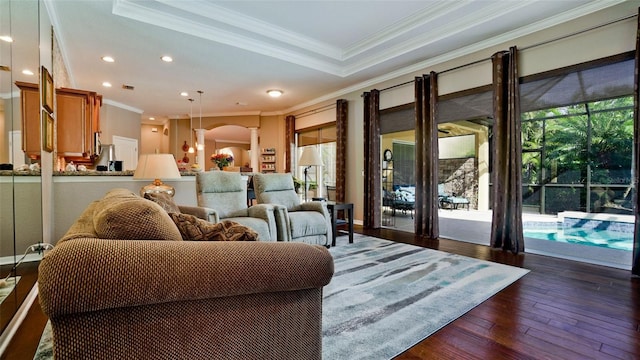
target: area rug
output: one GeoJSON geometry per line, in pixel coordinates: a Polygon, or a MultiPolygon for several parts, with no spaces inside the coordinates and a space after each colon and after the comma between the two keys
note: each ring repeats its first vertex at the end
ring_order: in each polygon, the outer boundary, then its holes
{"type": "MultiPolygon", "coordinates": [[[[338,237],[337,246],[330,248],[335,264],[335,273],[330,284],[324,288],[323,317],[323,360],[354,359],[390,359],[406,350],[481,303],[499,291],[526,274],[528,270],[400,243],[354,234],[354,244],[348,244],[346,236],[338,237]]],[[[40,360],[52,359],[51,330],[49,322],[42,336],[35,359],[40,360]]]]}
{"type": "Polygon", "coordinates": [[[400,243],[358,235],[352,244],[341,244],[329,250],[334,257],[335,273],[329,285],[324,288],[323,317],[323,359],[391,359],[464,314],[527,273],[528,270],[400,243]]]}

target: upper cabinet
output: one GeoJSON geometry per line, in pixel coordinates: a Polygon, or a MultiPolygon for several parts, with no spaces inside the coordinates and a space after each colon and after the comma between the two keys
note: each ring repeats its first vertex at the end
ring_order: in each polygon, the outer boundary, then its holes
{"type": "Polygon", "coordinates": [[[39,159],[41,150],[40,108],[39,89],[38,84],[15,81],[15,85],[20,89],[20,106],[22,135],[22,149],[27,157],[31,159],[39,159]]]}
{"type": "MultiPolygon", "coordinates": [[[[102,104],[102,96],[94,92],[67,88],[56,89],[55,120],[57,124],[56,150],[58,156],[63,157],[68,161],[73,161],[77,163],[91,163],[97,159],[96,148],[96,134],[100,132],[100,108],[102,104]]],[[[20,90],[20,94],[22,133],[22,149],[29,158],[36,159],[40,158],[41,140],[40,103],[38,84],[15,81],[20,90]]]]}
{"type": "Polygon", "coordinates": [[[99,121],[100,113],[100,108],[102,104],[102,96],[94,92],[89,91],[65,88],[58,88],[56,92],[57,149],[58,156],[65,157],[66,161],[83,162],[93,162],[97,156],[95,152],[96,146],[96,134],[99,133],[100,125],[99,121]]]}

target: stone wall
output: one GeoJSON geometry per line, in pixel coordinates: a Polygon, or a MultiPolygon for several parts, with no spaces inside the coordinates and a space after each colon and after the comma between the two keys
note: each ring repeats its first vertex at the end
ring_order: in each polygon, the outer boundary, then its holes
{"type": "Polygon", "coordinates": [[[470,208],[477,209],[478,178],[477,167],[477,162],[476,158],[463,158],[461,159],[443,159],[439,160],[439,175],[438,173],[439,183],[445,184],[445,192],[451,195],[467,198],[470,202],[470,208]]]}

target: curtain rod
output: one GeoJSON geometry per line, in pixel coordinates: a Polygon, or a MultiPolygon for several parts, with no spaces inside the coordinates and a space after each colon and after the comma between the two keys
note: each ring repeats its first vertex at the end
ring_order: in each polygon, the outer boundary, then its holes
{"type": "MultiPolygon", "coordinates": [[[[581,30],[565,35],[538,43],[524,47],[517,49],[523,51],[527,50],[571,37],[604,27],[620,22],[639,16],[637,14],[633,14],[614,20],[585,29],[581,30]]],[[[477,60],[470,63],[465,64],[441,71],[437,74],[441,74],[453,71],[470,66],[472,66],[485,61],[491,60],[491,57],[477,60]]],[[[409,81],[395,85],[379,90],[380,92],[388,90],[413,83],[416,81],[414,79],[409,81]]]]}
{"type": "Polygon", "coordinates": [[[299,118],[307,116],[312,115],[319,112],[325,111],[331,108],[335,108],[337,104],[328,104],[317,108],[306,111],[299,114],[294,114],[295,118],[299,118]]]}

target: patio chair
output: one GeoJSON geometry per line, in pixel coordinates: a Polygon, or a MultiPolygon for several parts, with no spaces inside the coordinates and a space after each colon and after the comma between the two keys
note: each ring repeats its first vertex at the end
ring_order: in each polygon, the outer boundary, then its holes
{"type": "Polygon", "coordinates": [[[449,194],[444,190],[445,184],[438,184],[438,203],[440,208],[444,209],[445,207],[451,209],[459,209],[457,207],[466,205],[468,211],[470,207],[470,202],[467,198],[463,197],[455,196],[455,194],[449,194]]]}

